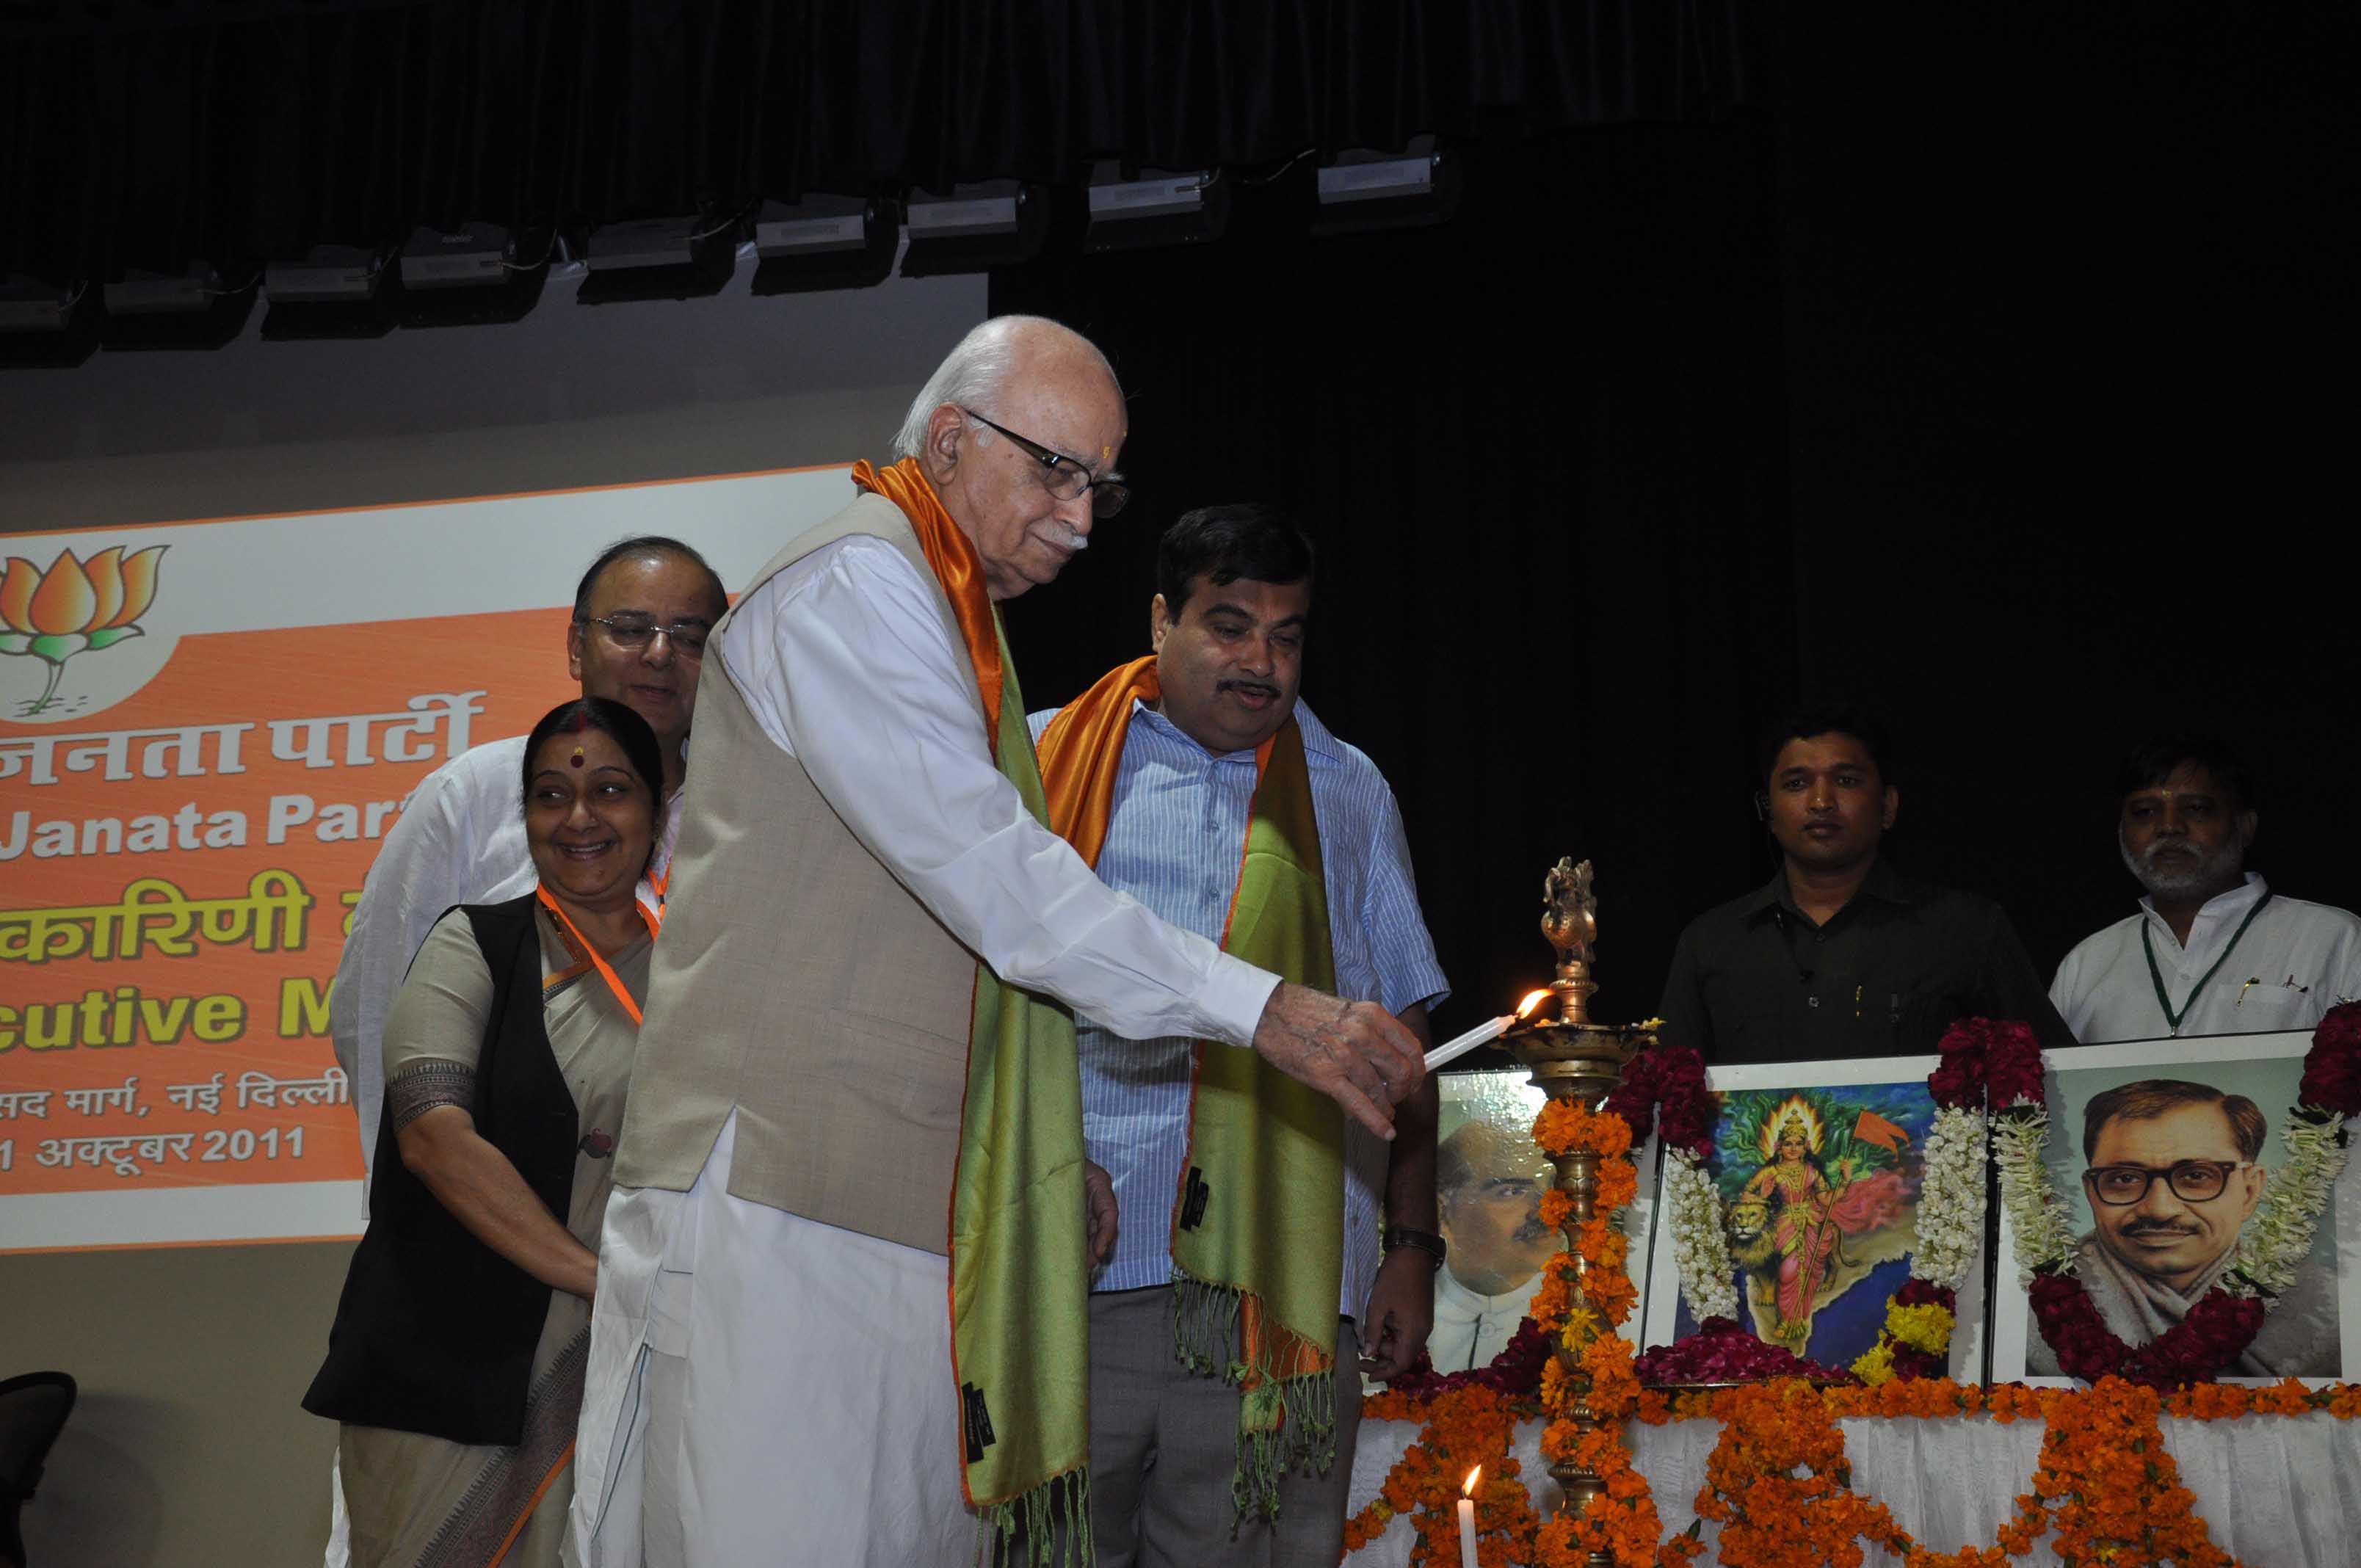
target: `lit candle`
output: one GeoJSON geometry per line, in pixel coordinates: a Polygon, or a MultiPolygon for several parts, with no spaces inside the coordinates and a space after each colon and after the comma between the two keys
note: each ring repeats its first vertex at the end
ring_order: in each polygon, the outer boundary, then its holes
{"type": "Polygon", "coordinates": [[[1478,1568],[1475,1509],[1473,1492],[1481,1470],[1480,1465],[1469,1473],[1463,1486],[1463,1497],[1456,1505],[1460,1542],[1461,1568],[1478,1568]]]}
{"type": "Polygon", "coordinates": [[[1546,991],[1534,991],[1527,995],[1514,1012],[1492,1019],[1427,1052],[1424,1060],[1427,1071],[1435,1070],[1472,1050],[1499,1038],[1549,995],[1546,991]]]}

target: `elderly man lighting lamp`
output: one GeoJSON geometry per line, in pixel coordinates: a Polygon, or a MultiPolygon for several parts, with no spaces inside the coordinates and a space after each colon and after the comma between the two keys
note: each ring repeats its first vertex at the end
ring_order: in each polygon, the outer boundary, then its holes
{"type": "Polygon", "coordinates": [[[1112,891],[1046,826],[1040,779],[995,604],[1049,582],[1121,502],[1125,402],[1104,358],[1079,335],[1036,318],[998,318],[964,338],[914,401],[890,468],[858,465],[851,506],[784,545],[716,629],[699,686],[696,789],[687,795],[605,1236],[574,1514],[577,1555],[587,1564],[965,1562],[979,1523],[1004,1544],[1082,1518],[1088,1497],[1086,1159],[1071,1009],[1137,1039],[1184,1035],[1252,1051],[1381,1135],[1423,1078],[1416,1037],[1382,1009],[1282,981],[1112,891]]]}

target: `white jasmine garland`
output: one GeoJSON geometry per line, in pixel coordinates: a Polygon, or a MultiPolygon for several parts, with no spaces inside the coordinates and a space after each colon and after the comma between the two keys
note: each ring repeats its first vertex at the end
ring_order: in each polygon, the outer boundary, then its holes
{"type": "Polygon", "coordinates": [[[1982,1248],[1985,1207],[1984,1169],[1987,1155],[1987,1124],[1982,1111],[1940,1106],[1923,1148],[1924,1178],[1916,1220],[1916,1239],[1910,1266],[1911,1276],[1956,1293],[1978,1262],[1982,1248]]]}
{"type": "Polygon", "coordinates": [[[2290,1156],[2283,1166],[2268,1173],[2264,1199],[2240,1242],[2235,1267],[2223,1281],[2233,1293],[2244,1296],[2265,1294],[2267,1310],[2295,1283],[2298,1269],[2311,1253],[2319,1218],[2323,1213],[2347,1159],[2336,1123],[2321,1124],[2296,1113],[2282,1126],[2281,1136],[2290,1156]]]}
{"type": "Polygon", "coordinates": [[[2011,1222],[2014,1255],[2023,1281],[2028,1284],[2034,1273],[2070,1268],[2077,1253],[2077,1242],[2067,1219],[2065,1206],[2052,1186],[2042,1156],[2048,1138],[2048,1118],[2047,1109],[2020,1099],[2007,1114],[1993,1118],[1992,1135],[2003,1205],[2011,1222]]]}
{"type": "Polygon", "coordinates": [[[1739,1306],[1718,1189],[1687,1150],[1669,1150],[1662,1179],[1681,1289],[1699,1321],[1715,1317],[1736,1319],[1739,1306]]]}

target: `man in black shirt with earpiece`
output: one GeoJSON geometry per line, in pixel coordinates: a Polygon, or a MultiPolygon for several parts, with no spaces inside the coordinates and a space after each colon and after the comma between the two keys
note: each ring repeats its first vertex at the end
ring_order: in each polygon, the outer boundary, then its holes
{"type": "Polygon", "coordinates": [[[1804,709],[1773,733],[1765,749],[1760,809],[1784,861],[1767,885],[1699,916],[1683,933],[1673,959],[1661,1008],[1664,1040],[1697,1047],[1709,1063],[1805,1061],[1930,1053],[1952,1021],[1971,1015],[2026,1022],[2048,1047],[2073,1044],[2006,915],[1989,899],[1907,879],[1879,855],[1883,835],[1895,821],[1899,796],[1886,772],[1883,727],[1861,709],[1829,707],[1804,709]]]}

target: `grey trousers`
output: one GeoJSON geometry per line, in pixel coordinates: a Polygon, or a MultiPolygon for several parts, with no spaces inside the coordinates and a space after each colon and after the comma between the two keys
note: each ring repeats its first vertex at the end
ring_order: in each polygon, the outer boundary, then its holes
{"type": "Polygon", "coordinates": [[[1169,1286],[1095,1294],[1091,1298],[1091,1419],[1092,1521],[1099,1568],[1332,1568],[1340,1558],[1345,1503],[1356,1438],[1360,1398],[1357,1338],[1350,1320],[1340,1320],[1335,1398],[1338,1424],[1335,1459],[1323,1475],[1299,1470],[1282,1480],[1279,1519],[1237,1520],[1232,1494],[1240,1397],[1235,1386],[1191,1373],[1175,1354],[1174,1292],[1169,1286]]]}

